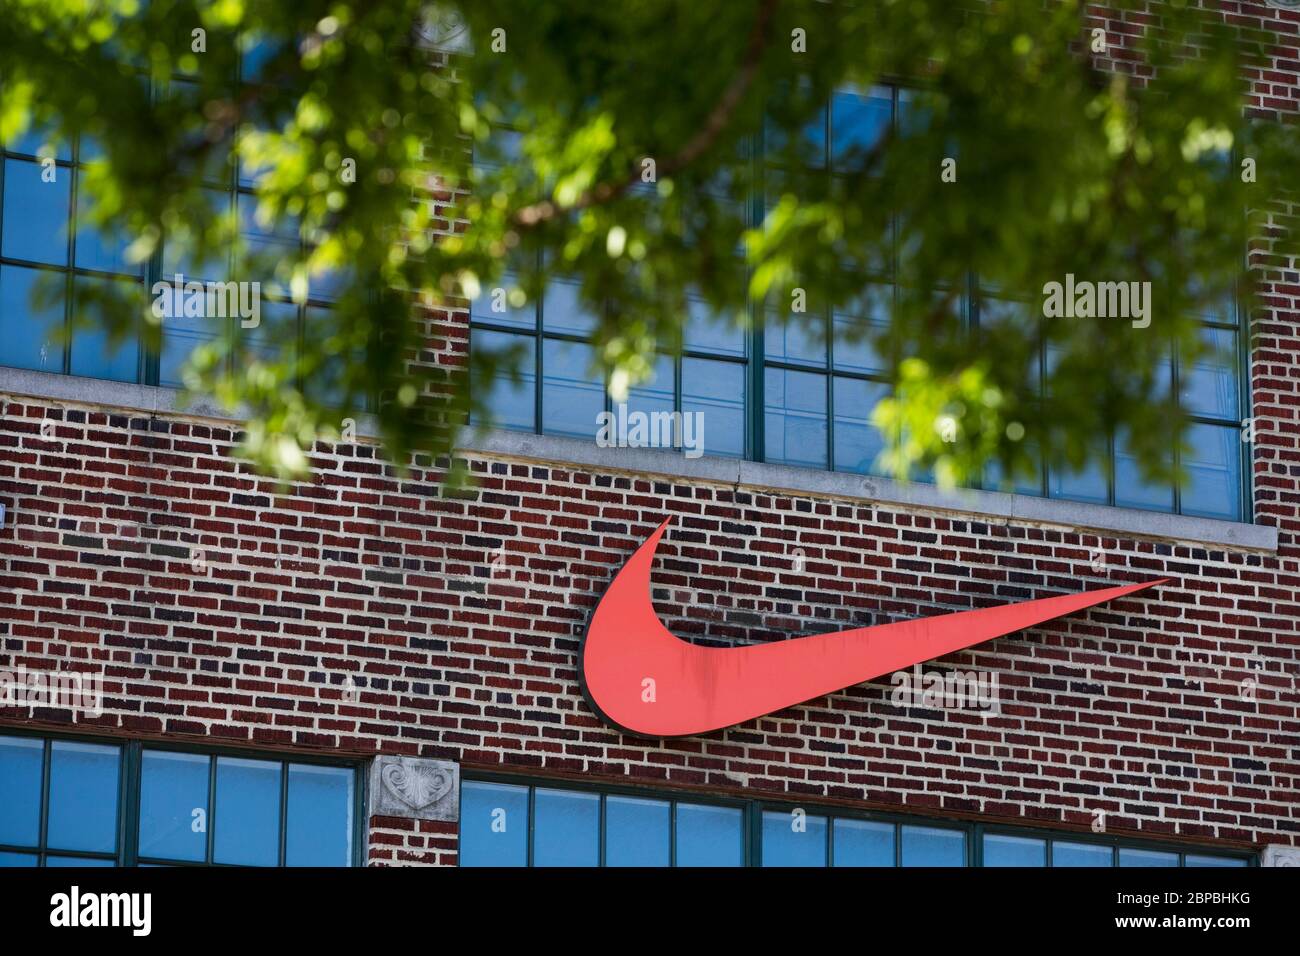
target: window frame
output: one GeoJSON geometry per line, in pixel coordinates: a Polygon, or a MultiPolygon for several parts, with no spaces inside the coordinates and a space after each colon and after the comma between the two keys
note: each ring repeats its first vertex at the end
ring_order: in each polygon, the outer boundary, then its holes
{"type": "Polygon", "coordinates": [[[207,835],[207,858],[212,856],[215,830],[215,761],[221,757],[273,761],[280,765],[279,869],[285,867],[287,824],[287,777],[291,763],[347,769],[353,772],[353,794],[350,867],[365,866],[367,847],[368,758],[280,752],[218,744],[192,743],[185,741],[132,738],[0,725],[0,736],[25,737],[43,741],[39,847],[0,844],[0,852],[34,855],[40,867],[49,855],[105,860],[110,858],[116,868],[142,866],[241,868],[243,864],[176,860],[139,855],[139,834],[143,756],[145,750],[198,755],[209,759],[207,835]],[[52,850],[46,845],[49,799],[50,754],[54,741],[118,746],[117,848],[114,854],[91,851],[52,850]]]}
{"type": "MultiPolygon", "coordinates": [[[[529,820],[527,867],[533,867],[534,828],[532,790],[538,788],[600,794],[599,867],[606,865],[604,796],[631,796],[670,802],[670,867],[676,866],[676,803],[690,803],[741,809],[744,850],[741,868],[762,867],[762,833],[764,812],[789,813],[797,808],[827,819],[826,869],[834,868],[834,821],[839,818],[894,826],[894,867],[902,866],[902,827],[908,825],[939,828],[962,832],[965,843],[964,868],[983,868],[983,842],[985,834],[1044,839],[1045,868],[1050,868],[1052,842],[1080,843],[1108,847],[1112,852],[1112,867],[1118,868],[1120,849],[1129,849],[1176,853],[1179,867],[1185,867],[1185,856],[1210,856],[1244,861],[1247,867],[1259,866],[1258,852],[1233,848],[1199,847],[1158,837],[1152,839],[1028,825],[1019,825],[847,807],[834,804],[762,796],[748,797],[703,793],[666,786],[644,786],[584,781],[462,768],[460,785],[477,782],[529,787],[529,820]]],[[[460,862],[458,821],[458,867],[460,862]]]]}
{"type": "MultiPolygon", "coordinates": [[[[825,361],[816,365],[766,356],[765,330],[770,310],[766,305],[746,301],[744,310],[748,327],[744,332],[744,356],[725,356],[682,347],[679,353],[660,351],[656,355],[674,360],[674,409],[683,412],[682,379],[683,359],[696,358],[743,363],[745,392],[742,407],[744,438],[742,460],[865,477],[885,477],[873,471],[861,472],[837,468],[835,457],[835,386],[838,379],[893,386],[888,375],[835,366],[835,312],[829,305],[816,308],[825,332],[825,361]],[[766,384],[768,368],[823,376],[825,391],[825,466],[769,461],[766,451],[766,384]]],[[[1198,327],[1232,332],[1236,339],[1237,422],[1186,412],[1189,426],[1206,425],[1217,427],[1235,425],[1240,439],[1240,418],[1249,418],[1253,407],[1248,316],[1238,286],[1229,297],[1234,321],[1226,322],[1198,317],[1198,327]]],[[[1173,484],[1170,510],[1116,503],[1116,476],[1112,473],[1106,480],[1106,507],[1237,523],[1255,524],[1251,445],[1239,440],[1235,462],[1238,489],[1233,518],[1207,517],[1183,512],[1183,488],[1173,484]]],[[[472,348],[473,329],[531,337],[535,379],[531,429],[498,426],[539,435],[558,433],[547,431],[542,396],[544,375],[543,344],[546,338],[588,342],[580,334],[548,332],[543,324],[542,301],[531,303],[535,324],[529,329],[472,317],[468,321],[472,348]]],[[[768,171],[781,169],[766,156],[766,122],[746,142],[753,187],[745,202],[751,228],[760,227],[766,214],[768,171]]],[[[978,337],[982,300],[991,297],[976,275],[968,272],[957,291],[958,320],[968,335],[978,337]]],[[[891,258],[882,270],[863,277],[887,286],[890,301],[896,303],[899,295],[898,261],[901,245],[896,223],[891,229],[891,258]]],[[[833,95],[820,117],[827,161],[816,167],[825,176],[843,175],[835,166],[832,133],[833,95]]],[[[1072,503],[1081,499],[1050,494],[1053,477],[1039,451],[1038,492],[1018,491],[1013,493],[1072,503]]],[[[903,98],[912,89],[896,81],[879,81],[870,89],[889,89],[891,96],[890,129],[898,128],[903,98]]],[[[1171,393],[1182,403],[1180,356],[1171,355],[1171,393]]],[[[1105,442],[1106,460],[1103,464],[1113,471],[1118,460],[1116,436],[1108,435],[1105,442]]],[[[1002,492],[1001,486],[983,474],[969,485],[969,489],[1002,492]]],[[[1047,360],[1040,338],[1038,361],[1041,380],[1045,381],[1047,360]]],[[[605,375],[604,411],[615,411],[605,375]]],[[[1174,465],[1181,463],[1179,448],[1169,449],[1174,465]]],[[[916,480],[926,482],[930,476],[921,474],[916,480]]],[[[537,269],[544,268],[538,251],[537,269]]],[[[753,272],[745,266],[747,280],[753,272]]],[[[593,421],[592,440],[597,432],[593,421]]]]}
{"type": "MultiPolygon", "coordinates": [[[[63,281],[62,317],[58,325],[63,340],[59,345],[59,367],[36,370],[51,374],[114,381],[96,376],[75,376],[72,370],[72,355],[75,337],[72,333],[76,304],[76,287],[79,279],[133,282],[138,287],[142,302],[146,301],[159,257],[158,251],[139,266],[136,274],[107,272],[78,265],[76,253],[80,207],[80,187],[85,165],[81,155],[84,137],[76,134],[67,144],[68,158],[51,157],[56,174],[69,176],[68,203],[64,221],[67,230],[65,263],[61,265],[6,255],[0,249],[0,265],[41,274],[58,274],[63,281]]],[[[3,200],[8,161],[12,161],[42,166],[44,158],[37,154],[21,152],[16,146],[0,143],[0,245],[4,234],[3,200]]],[[[128,384],[148,383],[152,357],[144,346],[142,319],[137,325],[133,339],[121,343],[126,348],[133,342],[136,350],[135,374],[128,384]]],[[[150,85],[150,99],[155,95],[150,85]]]]}
{"type": "MultiPolygon", "coordinates": [[[[528,790],[528,824],[525,868],[534,868],[536,789],[568,791],[598,795],[600,799],[598,823],[598,868],[606,868],[606,796],[635,797],[663,801],[669,804],[669,868],[677,868],[677,804],[687,804],[737,809],[741,812],[742,868],[754,865],[751,858],[752,844],[751,820],[748,807],[750,800],[722,795],[700,794],[677,790],[651,790],[616,784],[607,785],[485,771],[466,771],[462,769],[459,784],[462,789],[467,782],[523,787],[528,790]]],[[[457,822],[457,866],[461,865],[460,852],[460,825],[464,818],[463,814],[457,822]]]]}
{"type": "MultiPolygon", "coordinates": [[[[70,177],[66,265],[58,265],[0,255],[0,265],[40,272],[60,273],[64,278],[63,317],[60,327],[65,337],[58,366],[34,371],[96,381],[120,381],[126,384],[171,388],[181,387],[161,382],[161,366],[169,319],[163,319],[157,348],[147,346],[143,318],[138,322],[133,339],[136,349],[136,373],[128,381],[72,373],[72,352],[76,336],[71,333],[76,305],[75,290],[78,278],[129,280],[139,285],[143,304],[150,301],[155,283],[171,283],[175,276],[163,270],[168,237],[165,233],[149,258],[140,263],[136,274],[115,273],[79,266],[74,258],[80,210],[79,190],[84,164],[81,155],[84,136],[74,135],[68,144],[68,159],[53,157],[56,169],[70,177]]],[[[201,188],[221,193],[223,214],[233,216],[234,239],[222,262],[214,260],[207,265],[222,268],[232,279],[239,267],[237,248],[243,224],[240,211],[242,197],[256,197],[255,186],[245,183],[244,170],[238,151],[239,132],[234,130],[227,145],[229,160],[218,179],[203,174],[201,188]]],[[[309,312],[334,307],[334,298],[312,293],[302,304],[293,302],[287,289],[261,292],[263,306],[293,305],[294,311],[293,347],[295,356],[300,355],[306,341],[309,312]]],[[[148,86],[150,103],[195,80],[193,76],[179,71],[154,81],[145,70],[137,70],[137,78],[148,86]]],[[[232,90],[264,82],[259,78],[245,76],[244,66],[252,51],[237,34],[233,40],[235,44],[234,73],[228,79],[232,90]]],[[[0,243],[3,239],[3,195],[7,159],[40,165],[41,157],[0,143],[0,243]]],[[[360,411],[373,410],[374,397],[367,395],[360,398],[360,411]]],[[[236,356],[227,356],[227,372],[236,372],[239,360],[236,356]]],[[[310,387],[299,371],[295,383],[300,390],[310,387]]],[[[295,240],[300,251],[309,245],[299,232],[295,240]]],[[[227,316],[224,321],[231,327],[238,317],[227,316]]],[[[213,319],[207,330],[218,329],[213,319]]]]}

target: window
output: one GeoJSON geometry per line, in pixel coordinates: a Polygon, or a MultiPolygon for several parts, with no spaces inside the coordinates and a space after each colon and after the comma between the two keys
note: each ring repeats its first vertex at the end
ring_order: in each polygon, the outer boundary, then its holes
{"type": "Polygon", "coordinates": [[[95,231],[86,220],[81,189],[86,162],[95,156],[95,144],[84,137],[72,143],[60,143],[39,131],[31,131],[25,136],[4,145],[0,172],[0,341],[5,342],[3,364],[36,370],[134,382],[140,380],[143,358],[138,331],[115,343],[101,331],[82,329],[69,338],[74,313],[99,294],[113,291],[143,306],[145,269],[126,263],[124,238],[95,231]]]}
{"type": "MultiPolygon", "coordinates": [[[[0,339],[5,345],[0,364],[49,372],[180,388],[182,364],[196,346],[216,339],[222,322],[232,324],[242,319],[229,308],[207,317],[203,295],[176,292],[163,299],[163,340],[156,354],[145,349],[138,331],[122,342],[110,342],[100,329],[72,326],[73,318],[108,288],[133,297],[141,310],[152,300],[152,290],[158,281],[259,282],[259,323],[241,333],[247,356],[231,359],[232,372],[253,359],[270,360],[280,357],[291,364],[307,327],[328,326],[326,313],[340,289],[343,275],[312,276],[305,304],[291,302],[286,276],[264,275],[237,260],[236,242],[202,262],[185,252],[177,236],[164,237],[160,250],[147,262],[128,265],[125,254],[129,236],[96,231],[88,224],[86,195],[80,190],[86,164],[97,156],[96,144],[84,136],[69,144],[57,143],[38,129],[0,148],[0,339]],[[32,300],[39,280],[40,299],[32,300]]],[[[208,206],[197,225],[205,228],[220,216],[233,223],[239,248],[275,261],[275,252],[304,249],[295,220],[287,218],[271,224],[258,219],[253,189],[257,171],[229,161],[234,143],[228,142],[213,153],[213,161],[203,170],[208,206]]],[[[322,401],[341,397],[336,363],[299,382],[322,401]]],[[[150,87],[154,98],[195,98],[200,90],[195,80],[179,73],[150,87]]],[[[238,75],[240,82],[253,82],[267,54],[265,44],[245,42],[238,75]]]]}
{"type": "MultiPolygon", "coordinates": [[[[898,261],[907,252],[896,243],[891,261],[870,265],[862,299],[834,310],[809,298],[803,323],[787,322],[780,303],[768,303],[762,323],[749,318],[750,332],[711,315],[703,300],[692,300],[686,318],[682,356],[660,356],[652,379],[631,390],[628,410],[704,412],[704,453],[859,474],[872,474],[886,438],[869,422],[872,409],[891,389],[886,329],[896,305],[898,261]]],[[[1200,317],[1209,354],[1193,364],[1171,355],[1163,372],[1191,418],[1188,455],[1179,462],[1189,476],[1185,488],[1145,484],[1123,435],[1108,436],[1081,474],[1038,466],[1037,473],[1006,485],[993,464],[977,485],[985,489],[1238,521],[1250,514],[1240,422],[1248,408],[1237,309],[1230,296],[1200,317]]],[[[544,302],[516,309],[484,295],[472,306],[472,347],[500,353],[513,346],[525,356],[520,381],[485,383],[482,394],[497,424],[507,428],[593,439],[597,431],[596,413],[612,406],[588,371],[591,354],[585,335],[593,323],[579,311],[573,282],[552,281],[544,302]]],[[[833,177],[852,173],[891,127],[903,127],[922,114],[910,92],[893,86],[838,90],[793,145],[771,126],[751,145],[762,160],[766,195],[750,205],[752,226],[778,201],[783,163],[799,162],[833,177]]],[[[983,324],[1017,320],[1033,335],[1041,304],[1017,301],[970,278],[961,288],[935,290],[936,299],[947,301],[951,317],[973,336],[983,324]]],[[[1060,355],[1041,347],[1038,372],[1027,386],[1041,394],[1060,355]]],[[[516,277],[507,274],[501,285],[509,289],[516,277]]]]}
{"type": "Polygon", "coordinates": [[[1011,829],[952,821],[934,821],[900,815],[851,812],[829,807],[773,805],[761,801],[716,799],[619,787],[593,787],[495,777],[463,780],[461,789],[460,866],[762,866],[766,867],[1167,866],[1249,866],[1253,858],[1250,853],[1188,851],[1175,847],[1096,835],[1060,834],[1033,828],[1011,829]]]}
{"type": "MultiPolygon", "coordinates": [[[[588,439],[596,437],[600,413],[617,410],[608,394],[608,382],[591,371],[597,357],[589,341],[601,317],[580,302],[580,284],[561,274],[551,276],[540,301],[524,300],[518,293],[525,273],[550,269],[548,263],[535,253],[521,253],[494,288],[486,289],[471,305],[471,348],[502,358],[512,352],[520,357],[517,381],[500,377],[479,387],[496,424],[509,428],[588,439]]],[[[702,296],[687,295],[682,354],[659,356],[650,379],[629,390],[626,411],[702,413],[709,427],[705,445],[709,454],[742,458],[748,451],[745,414],[749,370],[747,337],[735,323],[713,315],[702,296]]],[[[489,171],[499,168],[501,158],[519,156],[519,132],[502,126],[474,159],[478,169],[489,171]]]]}
{"type": "MultiPolygon", "coordinates": [[[[1246,462],[1240,427],[1246,409],[1240,370],[1243,365],[1236,307],[1229,296],[1219,307],[1199,317],[1204,354],[1194,361],[1168,354],[1156,372],[1163,394],[1176,394],[1190,421],[1187,438],[1191,453],[1181,459],[1171,443],[1167,459],[1178,463],[1189,473],[1186,486],[1145,482],[1123,434],[1111,435],[1097,447],[1087,467],[1079,472],[1048,468],[1040,461],[1036,476],[1020,479],[1010,491],[1107,505],[1238,521],[1248,512],[1247,491],[1242,482],[1246,462]],[[1106,463],[1114,473],[1108,481],[1106,463]]],[[[1015,322],[1032,334],[1037,321],[1034,304],[1014,301],[986,290],[973,303],[972,324],[1015,322]]],[[[1051,376],[1062,356],[1056,348],[1040,347],[1038,375],[1027,386],[1035,395],[1051,387],[1051,376]]],[[[1003,488],[996,469],[990,467],[983,485],[995,489],[1003,488]]]]}
{"type": "Polygon", "coordinates": [[[362,817],[355,765],[292,761],[252,755],[180,750],[136,742],[108,742],[24,736],[0,736],[0,866],[148,866],[171,865],[350,866],[361,864],[359,828],[362,817]]]}
{"type": "Polygon", "coordinates": [[[481,780],[464,780],[461,787],[460,866],[745,866],[745,812],[738,802],[666,798],[481,780]]]}

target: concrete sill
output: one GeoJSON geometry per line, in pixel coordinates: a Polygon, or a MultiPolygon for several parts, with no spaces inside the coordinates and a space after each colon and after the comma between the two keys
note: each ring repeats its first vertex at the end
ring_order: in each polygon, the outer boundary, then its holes
{"type": "MultiPolygon", "coordinates": [[[[1278,531],[1271,526],[1215,520],[988,491],[958,490],[946,493],[931,485],[742,460],[705,456],[692,459],[675,450],[640,448],[603,448],[590,441],[501,430],[486,432],[467,428],[456,445],[460,450],[552,464],[561,463],[623,473],[647,475],[670,481],[684,479],[770,491],[816,495],[955,514],[995,523],[1038,525],[1132,537],[1269,552],[1278,550],[1278,531]]],[[[201,400],[184,405],[179,390],[0,367],[0,393],[65,403],[98,406],[126,413],[172,415],[239,422],[239,414],[201,400]]],[[[359,435],[375,435],[373,419],[363,415],[356,422],[359,435]]]]}

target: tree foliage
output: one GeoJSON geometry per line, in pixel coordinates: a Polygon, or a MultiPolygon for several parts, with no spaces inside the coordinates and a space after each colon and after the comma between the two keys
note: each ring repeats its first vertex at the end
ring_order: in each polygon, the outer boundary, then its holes
{"type": "MultiPolygon", "coordinates": [[[[440,309],[498,286],[507,267],[519,278],[511,303],[535,300],[558,272],[579,277],[584,303],[602,315],[592,340],[616,397],[649,373],[655,351],[679,349],[688,292],[704,296],[721,322],[747,323],[752,315],[799,323],[858,303],[890,262],[899,297],[887,326],[859,329],[891,363],[895,389],[873,414],[892,439],[887,465],[899,475],[928,466],[944,481],[968,481],[997,459],[1007,475],[1028,467],[1030,449],[1078,466],[1103,437],[1121,430],[1150,477],[1168,476],[1167,448],[1185,424],[1160,370],[1174,346],[1190,358],[1203,348],[1194,316],[1208,304],[1251,292],[1245,252],[1270,215],[1270,254],[1284,252],[1300,150],[1293,125],[1254,118],[1246,107],[1245,68],[1265,60],[1269,41],[1189,3],[1161,4],[1136,35],[1097,36],[1073,0],[935,0],[692,2],[681,0],[479,0],[431,5],[410,0],[247,2],[240,0],[3,0],[0,4],[0,138],[32,128],[93,140],[101,151],[83,179],[92,221],[130,234],[137,259],[154,256],[164,238],[200,261],[236,244],[239,279],[260,278],[302,301],[314,283],[345,277],[338,307],[313,315],[302,347],[269,359],[250,355],[237,323],[193,355],[186,384],[248,415],[246,454],[277,475],[301,473],[313,440],[332,437],[368,395],[391,458],[448,450],[476,395],[469,381],[516,373],[517,356],[474,353],[462,375],[411,359],[427,344],[411,310],[432,305],[435,335],[452,320],[440,309]],[[836,89],[890,81],[912,90],[907,117],[877,142],[837,155],[833,174],[809,159],[803,132],[836,89]],[[1091,281],[1152,283],[1151,323],[1041,316],[1044,285],[1070,274],[1091,281]],[[248,249],[231,218],[208,216],[204,180],[236,161],[254,177],[259,216],[302,236],[301,254],[248,249]],[[1025,298],[1027,311],[984,315],[975,332],[956,306],[974,275],[982,287],[1025,298]],[[255,82],[235,83],[239,50],[267,54],[255,82]],[[435,54],[429,34],[462,25],[459,53],[435,54]],[[1044,341],[1057,359],[1048,389],[1031,387],[1044,341]],[[337,381],[342,409],[302,385],[337,381]],[[455,229],[427,198],[454,195],[455,229]],[[502,150],[498,127],[521,130],[518,150],[502,150]],[[807,311],[791,310],[800,289],[807,311]]],[[[77,319],[122,330],[142,321],[156,343],[162,324],[137,300],[87,304],[77,319]]]]}

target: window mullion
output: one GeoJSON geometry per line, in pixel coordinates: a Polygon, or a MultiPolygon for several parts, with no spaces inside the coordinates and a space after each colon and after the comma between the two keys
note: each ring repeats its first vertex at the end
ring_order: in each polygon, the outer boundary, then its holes
{"type": "Polygon", "coordinates": [[[206,837],[205,864],[212,865],[214,860],[214,837],[216,814],[215,800],[216,796],[216,766],[217,758],[214,753],[209,759],[207,809],[206,810],[205,825],[206,837]]]}
{"type": "Polygon", "coordinates": [[[138,866],[138,843],[141,796],[141,743],[132,740],[123,747],[123,765],[119,801],[119,865],[130,867],[138,866]]]}
{"type": "Polygon", "coordinates": [[[288,771],[289,765],[287,761],[280,764],[279,823],[278,867],[286,867],[287,849],[287,835],[288,771]]]}
{"type": "Polygon", "coordinates": [[[42,774],[40,816],[38,839],[38,864],[43,866],[46,853],[49,816],[50,778],[52,755],[52,738],[46,738],[43,743],[42,752],[42,774]]]}
{"type": "MultiPolygon", "coordinates": [[[[75,270],[74,250],[75,246],[77,195],[79,178],[76,174],[77,139],[75,136],[70,146],[72,160],[64,170],[69,177],[69,205],[66,211],[65,223],[67,227],[66,260],[64,271],[65,294],[63,330],[64,334],[62,374],[71,374],[72,331],[74,320],[75,270]]],[[[60,168],[56,161],[54,167],[56,177],[60,168]]]]}

